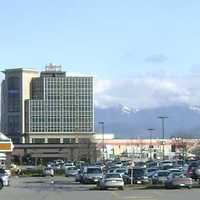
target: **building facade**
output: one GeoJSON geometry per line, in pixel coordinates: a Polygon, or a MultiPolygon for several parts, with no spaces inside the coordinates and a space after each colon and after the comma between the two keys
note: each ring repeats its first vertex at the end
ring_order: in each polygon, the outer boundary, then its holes
{"type": "Polygon", "coordinates": [[[5,76],[5,78],[2,82],[1,87],[1,130],[2,132],[10,137],[14,143],[19,143],[24,141],[23,135],[25,132],[25,122],[24,124],[25,116],[25,100],[30,98],[30,87],[29,87],[32,80],[32,78],[39,76],[38,72],[34,70],[28,69],[16,68],[18,69],[7,69],[3,72],[5,76]]]}
{"type": "Polygon", "coordinates": [[[5,78],[2,84],[2,131],[11,137],[15,143],[35,143],[40,144],[49,143],[53,144],[64,143],[66,144],[83,142],[87,140],[94,131],[94,118],[93,85],[93,77],[89,76],[66,76],[66,73],[61,70],[61,66],[50,65],[46,67],[46,70],[40,73],[21,69],[4,70],[5,78]],[[32,74],[28,77],[25,75],[28,73],[32,74]],[[7,116],[5,113],[9,111],[7,116]]]}
{"type": "Polygon", "coordinates": [[[101,137],[100,139],[99,137],[94,140],[97,144],[97,149],[101,152],[99,158],[101,159],[103,156],[103,152],[104,154],[104,158],[109,159],[113,159],[119,157],[130,158],[128,159],[137,160],[159,159],[163,159],[163,154],[166,159],[170,159],[174,157],[186,157],[191,156],[191,152],[192,148],[199,145],[200,143],[200,139],[187,139],[179,138],[165,139],[163,142],[163,139],[152,139],[151,141],[148,139],[122,139],[108,138],[105,136],[104,142],[101,137]],[[164,148],[164,152],[163,152],[163,148],[164,148]],[[103,147],[104,144],[104,148],[103,147]]]}

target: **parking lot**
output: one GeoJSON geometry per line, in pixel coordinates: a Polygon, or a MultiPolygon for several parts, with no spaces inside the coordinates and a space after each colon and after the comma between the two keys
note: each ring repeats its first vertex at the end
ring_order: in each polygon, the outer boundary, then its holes
{"type": "Polygon", "coordinates": [[[130,186],[126,187],[124,191],[114,190],[116,189],[110,190],[100,191],[95,189],[94,185],[85,185],[74,182],[74,178],[67,178],[62,176],[58,176],[53,178],[54,180],[54,184],[51,183],[52,179],[48,177],[13,177],[11,180],[11,185],[8,187],[4,187],[0,192],[0,199],[9,200],[56,200],[62,200],[66,199],[79,200],[111,200],[115,199],[120,200],[128,200],[135,199],[144,200],[148,199],[161,200],[189,200],[195,200],[199,199],[200,189],[181,189],[177,190],[155,189],[145,189],[139,186],[135,187],[130,186]]]}

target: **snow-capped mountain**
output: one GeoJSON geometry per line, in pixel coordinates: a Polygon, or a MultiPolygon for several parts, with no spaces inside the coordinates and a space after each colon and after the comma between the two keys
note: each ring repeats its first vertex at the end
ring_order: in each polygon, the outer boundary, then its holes
{"type": "Polygon", "coordinates": [[[197,105],[189,107],[191,110],[198,112],[200,112],[200,106],[197,105]]]}
{"type": "MultiPolygon", "coordinates": [[[[190,107],[184,106],[186,105],[178,106],[163,107],[151,109],[143,109],[141,110],[120,105],[120,106],[111,107],[107,108],[96,108],[95,117],[96,125],[100,121],[105,121],[105,132],[110,132],[115,133],[116,136],[122,138],[127,138],[144,137],[148,138],[149,137],[147,129],[152,128],[156,129],[154,132],[154,137],[161,137],[162,133],[161,132],[161,120],[157,117],[163,115],[169,117],[165,121],[165,134],[167,138],[173,135],[178,135],[182,134],[183,135],[200,136],[200,106],[190,107]]],[[[99,131],[97,125],[97,132],[99,131]]]]}
{"type": "Polygon", "coordinates": [[[122,114],[127,114],[136,113],[140,111],[140,110],[136,108],[136,109],[126,106],[120,105],[118,106],[121,111],[122,114]]]}

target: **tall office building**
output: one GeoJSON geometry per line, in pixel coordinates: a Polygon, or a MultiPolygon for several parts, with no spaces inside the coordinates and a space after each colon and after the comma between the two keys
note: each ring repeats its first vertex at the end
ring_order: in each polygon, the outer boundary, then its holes
{"type": "MultiPolygon", "coordinates": [[[[93,77],[89,76],[66,76],[65,72],[61,71],[61,67],[50,64],[50,65],[46,67],[46,70],[40,73],[39,77],[37,72],[33,74],[29,81],[23,82],[22,86],[28,88],[29,88],[29,96],[25,96],[28,98],[19,98],[13,99],[14,105],[17,105],[17,101],[23,108],[20,112],[17,113],[18,118],[21,119],[21,123],[14,120],[15,127],[21,126],[24,129],[17,129],[12,132],[8,131],[11,124],[7,116],[2,116],[2,131],[10,136],[15,135],[19,136],[19,131],[23,142],[30,143],[77,143],[82,140],[87,139],[94,131],[94,117],[93,94],[93,77]]],[[[4,71],[6,77],[2,84],[2,93],[7,95],[11,92],[13,95],[13,88],[8,89],[8,81],[9,70],[4,71]]],[[[7,108],[9,104],[6,100],[10,98],[6,97],[2,102],[2,107],[7,108]]],[[[13,86],[15,90],[23,91],[18,83],[13,86]]],[[[19,82],[22,83],[22,81],[19,77],[19,82]]],[[[2,115],[6,111],[2,110],[2,115]]]]}
{"type": "Polygon", "coordinates": [[[25,100],[30,98],[30,84],[32,80],[33,76],[34,77],[40,76],[38,72],[34,70],[28,69],[16,68],[18,69],[8,69],[2,72],[5,74],[5,78],[2,82],[1,87],[1,131],[10,137],[11,137],[14,143],[18,143],[23,142],[23,135],[25,132],[25,126],[24,122],[25,118],[25,100]]]}

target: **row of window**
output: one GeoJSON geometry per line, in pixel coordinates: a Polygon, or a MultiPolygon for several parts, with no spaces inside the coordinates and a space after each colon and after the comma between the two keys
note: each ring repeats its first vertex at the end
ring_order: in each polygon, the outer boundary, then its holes
{"type": "MultiPolygon", "coordinates": [[[[61,142],[60,138],[48,138],[47,141],[47,143],[52,144],[56,144],[61,143],[61,142]]],[[[43,138],[33,138],[32,141],[32,143],[37,144],[43,144],[45,143],[45,139],[43,138]]],[[[75,138],[64,138],[63,141],[64,144],[75,144],[76,142],[75,138]]]]}
{"type": "MultiPolygon", "coordinates": [[[[30,116],[42,116],[46,117],[50,116],[63,117],[75,117],[79,116],[81,117],[88,116],[92,115],[94,109],[89,107],[80,109],[72,108],[68,109],[65,107],[59,107],[61,108],[57,108],[51,109],[52,110],[45,108],[47,109],[40,109],[38,108],[33,111],[34,110],[30,111],[29,110],[30,116]]],[[[28,110],[27,111],[28,113],[28,110]]]]}
{"type": "Polygon", "coordinates": [[[36,116],[31,118],[31,123],[36,123],[34,122],[39,123],[45,122],[49,123],[47,122],[56,123],[64,122],[71,123],[83,123],[90,122],[94,119],[91,117],[76,118],[62,117],[64,118],[54,117],[40,117],[36,116]]]}
{"type": "Polygon", "coordinates": [[[79,127],[81,128],[73,127],[61,127],[63,128],[59,127],[45,127],[47,128],[43,127],[32,127],[31,129],[30,127],[30,132],[78,132],[76,131],[81,132],[91,132],[94,130],[90,127],[79,127]]]}
{"type": "Polygon", "coordinates": [[[68,78],[46,78],[45,81],[46,85],[51,85],[49,84],[58,85],[62,85],[60,84],[68,86],[69,85],[73,86],[74,85],[81,87],[83,85],[92,85],[93,83],[93,79],[91,78],[82,78],[78,80],[77,78],[70,78],[72,79],[68,78]]]}
{"type": "Polygon", "coordinates": [[[93,89],[92,85],[91,84],[89,85],[90,84],[86,85],[82,84],[80,86],[73,84],[75,85],[71,85],[55,84],[46,84],[45,87],[45,89],[49,91],[50,90],[65,91],[71,91],[69,90],[76,91],[83,91],[88,90],[92,91],[93,89]]]}
{"type": "Polygon", "coordinates": [[[32,111],[39,109],[46,109],[51,110],[55,108],[64,108],[69,110],[70,109],[74,110],[75,108],[78,109],[84,109],[88,107],[89,108],[93,107],[93,100],[91,99],[92,100],[84,101],[73,101],[69,102],[61,101],[56,103],[48,104],[31,104],[31,110],[34,110],[32,111]]]}

